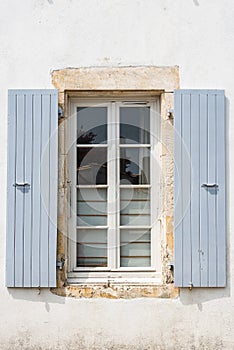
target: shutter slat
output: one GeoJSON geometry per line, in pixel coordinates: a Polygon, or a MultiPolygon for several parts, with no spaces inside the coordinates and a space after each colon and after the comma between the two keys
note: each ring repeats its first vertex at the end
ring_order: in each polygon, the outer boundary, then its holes
{"type": "Polygon", "coordinates": [[[200,202],[200,160],[199,143],[197,139],[197,135],[199,135],[200,122],[199,117],[199,95],[191,95],[191,162],[193,165],[192,169],[191,186],[191,194],[192,192],[191,201],[191,213],[194,215],[191,215],[191,229],[192,265],[192,280],[194,286],[200,286],[200,256],[199,252],[200,246],[199,225],[198,225],[200,217],[199,218],[200,202]]]}
{"type": "MultiPolygon", "coordinates": [[[[201,286],[208,286],[208,228],[207,224],[208,206],[207,200],[208,198],[208,194],[206,190],[200,190],[200,247],[201,269],[201,286]]],[[[208,157],[207,153],[208,149],[208,141],[207,137],[208,133],[208,122],[207,118],[208,102],[208,98],[206,94],[201,94],[200,97],[200,184],[206,183],[208,174],[208,157]]]]}
{"type": "Polygon", "coordinates": [[[175,212],[175,285],[181,287],[187,287],[191,285],[195,287],[223,287],[226,283],[226,230],[225,183],[225,103],[224,92],[220,90],[176,90],[175,95],[175,212]],[[218,188],[202,186],[202,184],[218,184],[218,188]]]}
{"type": "Polygon", "coordinates": [[[24,182],[30,184],[30,188],[26,188],[26,190],[24,198],[25,202],[24,209],[24,287],[31,287],[31,268],[32,270],[31,261],[31,228],[32,220],[28,219],[28,217],[31,218],[32,214],[32,207],[31,209],[32,199],[30,194],[32,183],[32,155],[33,157],[32,148],[32,94],[26,94],[25,117],[25,175],[24,182]]]}
{"type": "Polygon", "coordinates": [[[223,95],[217,97],[216,105],[217,107],[217,127],[216,131],[217,139],[217,164],[219,164],[219,167],[217,167],[217,182],[219,185],[219,194],[217,200],[217,213],[220,213],[217,217],[217,274],[217,281],[218,285],[222,286],[226,286],[226,234],[225,236],[226,228],[226,212],[225,189],[225,172],[222,170],[225,169],[225,100],[223,95]]]}
{"type": "MultiPolygon", "coordinates": [[[[32,285],[36,287],[40,285],[39,255],[40,253],[40,229],[41,231],[40,222],[41,211],[40,202],[40,197],[36,194],[40,193],[40,176],[34,176],[40,173],[40,163],[38,157],[33,157],[33,169],[32,192],[32,228],[32,285]]],[[[41,151],[41,134],[42,130],[41,115],[41,97],[39,94],[33,96],[33,154],[40,155],[41,151]]]]}
{"type": "Polygon", "coordinates": [[[57,141],[58,95],[56,90],[10,90],[9,94],[8,167],[7,248],[7,273],[6,283],[8,287],[56,287],[56,253],[57,231],[57,169],[58,147],[57,141]],[[23,183],[29,183],[31,187],[13,187],[14,182],[23,183]],[[50,135],[53,131],[56,140],[51,148],[51,139],[50,135]],[[53,217],[53,226],[50,223],[52,211],[53,217]]]}
{"type": "Polygon", "coordinates": [[[49,266],[48,259],[48,243],[49,237],[48,233],[49,223],[48,219],[49,199],[49,179],[50,173],[48,145],[50,126],[50,97],[51,96],[47,95],[42,97],[42,127],[41,152],[40,172],[41,174],[41,186],[40,190],[41,196],[41,221],[40,244],[40,276],[41,286],[43,287],[48,285],[48,279],[49,274],[48,267],[49,266]]]}
{"type": "MultiPolygon", "coordinates": [[[[8,287],[13,287],[15,283],[15,246],[15,237],[14,233],[15,227],[15,222],[13,219],[15,216],[15,188],[12,186],[15,182],[15,171],[8,171],[7,178],[8,183],[7,192],[7,224],[6,247],[7,252],[6,261],[6,267],[7,271],[6,278],[6,283],[8,287]]],[[[16,145],[16,97],[13,93],[9,93],[8,106],[8,169],[15,169],[16,151],[15,153],[16,145]]]]}
{"type": "MultiPolygon", "coordinates": [[[[23,266],[24,262],[23,257],[24,228],[24,189],[20,187],[15,187],[16,195],[16,206],[15,231],[15,286],[18,287],[22,286],[23,282],[23,266]]],[[[25,113],[25,106],[24,102],[25,98],[23,94],[17,97],[17,116],[16,123],[17,129],[16,142],[16,183],[24,183],[24,137],[21,136],[24,135],[25,113]]]]}
{"type": "MultiPolygon", "coordinates": [[[[208,249],[208,256],[209,276],[208,278],[210,287],[216,287],[216,271],[217,265],[216,263],[217,259],[216,252],[216,223],[217,217],[216,206],[217,190],[213,189],[208,192],[208,215],[207,219],[208,223],[208,240],[209,244],[208,249]]],[[[215,95],[209,95],[208,98],[208,183],[216,183],[216,110],[215,95]]]]}

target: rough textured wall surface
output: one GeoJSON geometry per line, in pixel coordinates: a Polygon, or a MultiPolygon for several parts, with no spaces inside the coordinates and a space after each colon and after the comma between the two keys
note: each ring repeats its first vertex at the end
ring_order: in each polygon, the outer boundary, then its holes
{"type": "MultiPolygon", "coordinates": [[[[28,0],[21,2],[13,0],[0,2],[0,108],[2,121],[0,132],[0,177],[1,183],[0,220],[0,295],[0,348],[4,350],[13,349],[41,350],[66,349],[98,350],[103,349],[167,350],[180,349],[234,349],[234,297],[233,293],[234,259],[233,253],[234,247],[234,158],[232,153],[234,148],[234,122],[232,117],[234,101],[234,88],[231,73],[233,69],[234,41],[234,5],[232,0],[190,0],[166,1],[142,0],[133,1],[113,0],[28,0]],[[53,88],[51,74],[54,70],[69,67],[93,67],[96,66],[178,66],[180,71],[180,88],[224,88],[227,96],[227,138],[228,152],[227,156],[228,194],[228,286],[224,289],[205,289],[181,290],[178,298],[173,299],[157,298],[142,298],[110,300],[106,298],[80,299],[57,296],[46,290],[34,290],[6,289],[4,285],[5,275],[6,197],[7,98],[7,88],[53,88]]],[[[164,222],[171,246],[173,245],[171,213],[167,212],[164,222]]],[[[171,204],[172,197],[165,200],[171,204]]]]}

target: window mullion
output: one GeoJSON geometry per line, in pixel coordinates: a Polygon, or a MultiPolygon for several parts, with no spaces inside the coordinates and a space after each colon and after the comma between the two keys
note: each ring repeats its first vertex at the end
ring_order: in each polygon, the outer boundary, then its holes
{"type": "Polygon", "coordinates": [[[115,134],[116,132],[115,138],[115,142],[116,156],[115,160],[116,164],[116,190],[115,188],[116,196],[116,231],[115,235],[116,239],[116,262],[115,267],[117,270],[120,266],[120,146],[120,115],[119,117],[120,111],[120,103],[116,103],[115,106],[115,134]]]}
{"type": "Polygon", "coordinates": [[[112,269],[116,268],[116,141],[115,118],[115,103],[111,102],[109,106],[108,113],[108,208],[108,240],[108,268],[112,269]]]}

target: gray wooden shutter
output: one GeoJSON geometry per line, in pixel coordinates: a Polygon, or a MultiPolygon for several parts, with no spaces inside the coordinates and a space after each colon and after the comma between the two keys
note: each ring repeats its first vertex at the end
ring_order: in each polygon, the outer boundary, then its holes
{"type": "Polygon", "coordinates": [[[8,172],[7,207],[6,282],[7,287],[56,287],[56,252],[57,230],[57,174],[58,152],[57,130],[58,116],[58,95],[57,90],[9,90],[8,103],[8,172]]]}
{"type": "Polygon", "coordinates": [[[175,95],[175,186],[175,221],[174,225],[175,243],[175,285],[181,287],[224,287],[226,283],[226,214],[225,183],[225,101],[224,90],[176,90],[175,95]]]}

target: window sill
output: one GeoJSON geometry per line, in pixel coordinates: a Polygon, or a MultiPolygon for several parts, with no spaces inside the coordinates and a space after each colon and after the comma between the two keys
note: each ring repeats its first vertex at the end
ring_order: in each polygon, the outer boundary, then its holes
{"type": "Polygon", "coordinates": [[[52,293],[59,296],[77,298],[75,299],[88,298],[96,298],[119,299],[149,298],[154,298],[173,299],[177,298],[179,294],[178,288],[174,288],[174,284],[160,284],[155,281],[151,283],[148,281],[123,282],[119,283],[116,281],[114,282],[110,281],[106,283],[96,282],[94,283],[71,283],[65,287],[59,288],[55,288],[51,289],[52,293]]]}
{"type": "Polygon", "coordinates": [[[139,270],[130,271],[123,269],[124,270],[112,271],[98,271],[94,272],[86,271],[77,271],[68,273],[68,277],[67,282],[69,284],[87,285],[94,284],[102,284],[107,285],[111,284],[116,285],[116,284],[121,285],[123,284],[128,285],[128,284],[133,285],[162,285],[162,276],[161,272],[157,272],[154,270],[145,270],[137,271],[139,270]]]}

